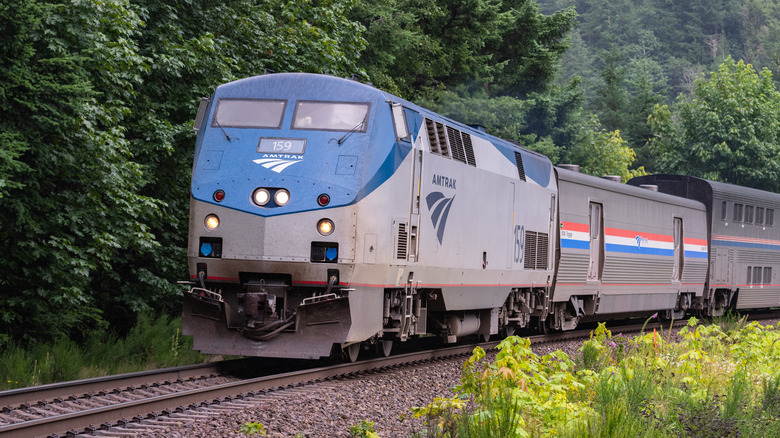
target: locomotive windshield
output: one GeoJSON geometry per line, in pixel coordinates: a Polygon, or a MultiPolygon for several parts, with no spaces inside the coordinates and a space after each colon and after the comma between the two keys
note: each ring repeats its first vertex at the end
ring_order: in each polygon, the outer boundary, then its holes
{"type": "Polygon", "coordinates": [[[267,128],[276,129],[281,128],[282,118],[286,104],[285,100],[236,99],[230,99],[226,98],[218,101],[212,126],[243,128],[267,128]]]}
{"type": "Polygon", "coordinates": [[[332,102],[308,101],[299,101],[296,106],[292,129],[323,130],[365,132],[366,130],[368,112],[370,107],[368,103],[332,102]]]}

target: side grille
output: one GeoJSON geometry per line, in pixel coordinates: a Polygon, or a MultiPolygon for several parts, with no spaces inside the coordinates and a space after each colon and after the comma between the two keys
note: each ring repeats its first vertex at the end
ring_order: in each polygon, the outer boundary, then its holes
{"type": "Polygon", "coordinates": [[[476,166],[476,162],[472,142],[471,135],[441,123],[425,118],[425,120],[431,152],[440,155],[452,158],[465,164],[476,166]]]}
{"type": "Polygon", "coordinates": [[[444,125],[426,118],[425,121],[427,129],[431,151],[432,152],[440,155],[449,157],[450,155],[447,137],[444,125]]]}
{"type": "Polygon", "coordinates": [[[549,239],[547,233],[542,233],[526,231],[525,238],[524,268],[531,269],[546,270],[548,261],[548,251],[549,239]]]}
{"type": "Polygon", "coordinates": [[[463,143],[461,137],[460,132],[451,127],[447,127],[447,131],[453,158],[459,162],[466,163],[465,153],[463,149],[463,143]]]}
{"type": "Polygon", "coordinates": [[[476,166],[476,163],[470,134],[462,133],[467,163],[472,166],[476,166]]]}
{"type": "Polygon", "coordinates": [[[529,269],[535,269],[536,264],[537,242],[537,232],[526,231],[525,238],[524,268],[529,269]]]}
{"type": "Polygon", "coordinates": [[[408,238],[407,223],[398,223],[397,247],[396,249],[397,259],[407,259],[408,251],[408,238]]]}
{"type": "Polygon", "coordinates": [[[516,163],[518,171],[519,179],[523,181],[525,181],[526,180],[524,170],[522,158],[522,156],[519,152],[515,151],[516,163]]]}

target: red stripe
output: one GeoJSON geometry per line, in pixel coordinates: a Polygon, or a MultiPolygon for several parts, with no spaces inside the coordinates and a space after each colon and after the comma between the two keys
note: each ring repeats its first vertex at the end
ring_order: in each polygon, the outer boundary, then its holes
{"type": "MultiPolygon", "coordinates": [[[[629,286],[634,287],[638,286],[651,287],[657,287],[661,286],[668,287],[673,287],[677,285],[671,283],[655,284],[633,284],[611,283],[596,283],[592,284],[580,283],[565,283],[559,282],[558,285],[561,286],[596,286],[600,287],[615,286],[619,286],[624,287],[629,286]]],[[[704,286],[704,283],[684,283],[686,284],[681,284],[681,286],[704,286]]]]}
{"type": "Polygon", "coordinates": [[[707,240],[703,239],[689,238],[685,238],[684,241],[685,244],[698,245],[707,247],[707,240]]]}
{"type": "Polygon", "coordinates": [[[571,222],[561,221],[561,230],[580,232],[585,232],[585,233],[589,232],[589,228],[588,224],[583,224],[571,222]]]}
{"type": "Polygon", "coordinates": [[[605,234],[609,236],[621,237],[628,238],[635,238],[638,236],[650,240],[664,242],[673,242],[673,236],[635,231],[611,228],[605,228],[605,234]]]}

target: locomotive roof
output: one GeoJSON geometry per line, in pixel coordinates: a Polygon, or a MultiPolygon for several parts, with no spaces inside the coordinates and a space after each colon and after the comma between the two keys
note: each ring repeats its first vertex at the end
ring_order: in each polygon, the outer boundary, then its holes
{"type": "Polygon", "coordinates": [[[305,99],[340,100],[348,100],[352,101],[362,97],[367,100],[381,100],[399,103],[429,118],[439,120],[470,134],[488,139],[493,142],[497,142],[507,147],[519,150],[525,154],[532,155],[549,163],[549,158],[542,154],[523,147],[517,144],[494,136],[484,131],[434,112],[404,99],[356,80],[315,73],[273,73],[241,79],[218,86],[214,94],[214,98],[237,97],[244,97],[251,94],[252,89],[258,82],[277,82],[279,86],[274,90],[275,96],[268,96],[272,98],[286,99],[293,93],[300,96],[302,89],[307,89],[308,95],[305,99]],[[306,87],[307,81],[311,86],[306,87]]]}

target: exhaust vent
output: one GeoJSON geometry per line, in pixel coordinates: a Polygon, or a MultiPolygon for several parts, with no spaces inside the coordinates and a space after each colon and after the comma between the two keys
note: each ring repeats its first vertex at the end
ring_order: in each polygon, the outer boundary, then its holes
{"type": "Polygon", "coordinates": [[[560,164],[555,167],[562,169],[568,170],[570,171],[579,173],[580,171],[580,166],[575,164],[560,164]]]}

